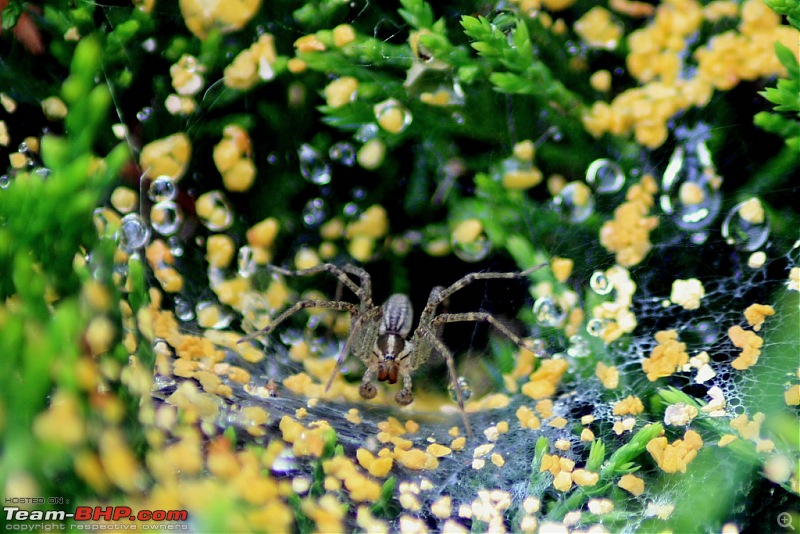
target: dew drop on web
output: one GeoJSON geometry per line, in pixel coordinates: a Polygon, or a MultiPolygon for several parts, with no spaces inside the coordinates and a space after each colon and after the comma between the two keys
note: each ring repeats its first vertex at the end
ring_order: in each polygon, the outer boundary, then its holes
{"type": "Polygon", "coordinates": [[[323,156],[318,151],[308,144],[303,144],[298,150],[298,155],[301,175],[309,182],[319,185],[324,185],[330,183],[332,176],[330,164],[324,160],[323,156]]]}
{"type": "Polygon", "coordinates": [[[118,232],[118,237],[121,248],[129,253],[144,246],[149,242],[150,236],[150,229],[141,217],[135,213],[131,213],[122,218],[118,232]]]}
{"type": "Polygon", "coordinates": [[[177,192],[177,188],[171,177],[167,176],[159,176],[152,181],[148,189],[148,197],[155,202],[159,202],[173,200],[176,196],[177,192]]]}
{"type": "Polygon", "coordinates": [[[621,168],[615,162],[605,158],[595,160],[587,167],[586,174],[586,181],[595,192],[605,194],[616,193],[622,188],[625,182],[625,176],[621,168]]]}
{"type": "Polygon", "coordinates": [[[565,317],[565,313],[561,307],[548,296],[546,296],[537,298],[533,306],[533,313],[538,323],[543,326],[548,327],[554,327],[561,323],[565,317]]]}
{"type": "Polygon", "coordinates": [[[736,205],[729,211],[722,224],[722,235],[728,244],[740,250],[751,252],[761,247],[769,239],[770,229],[768,217],[759,199],[754,197],[736,205]]]}
{"type": "Polygon", "coordinates": [[[150,213],[151,226],[160,234],[166,236],[171,236],[177,232],[183,220],[182,212],[176,203],[170,200],[159,202],[152,206],[150,213]]]}
{"type": "Polygon", "coordinates": [[[595,202],[592,193],[588,186],[581,182],[569,182],[554,199],[554,204],[557,210],[565,216],[570,222],[579,223],[591,216],[594,211],[595,202]]]}

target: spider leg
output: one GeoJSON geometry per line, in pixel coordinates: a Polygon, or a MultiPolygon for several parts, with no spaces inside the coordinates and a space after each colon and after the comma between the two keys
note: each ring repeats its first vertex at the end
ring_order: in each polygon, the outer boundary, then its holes
{"type": "Polygon", "coordinates": [[[372,306],[371,296],[369,292],[370,284],[369,275],[362,269],[351,266],[346,266],[342,268],[330,263],[323,263],[307,269],[297,270],[292,270],[269,264],[268,268],[273,271],[286,276],[306,276],[326,272],[333,274],[341,283],[353,292],[364,305],[368,306],[372,306]],[[353,274],[357,276],[361,279],[361,287],[356,285],[347,273],[353,274]]]}
{"type": "Polygon", "coordinates": [[[302,309],[311,308],[319,308],[332,309],[338,311],[346,311],[352,314],[357,314],[359,310],[358,306],[352,303],[337,301],[309,300],[304,300],[296,303],[282,313],[265,327],[244,337],[237,341],[238,344],[251,340],[262,335],[266,335],[271,332],[284,321],[297,312],[302,309]]]}
{"type": "MultiPolygon", "coordinates": [[[[382,308],[373,308],[361,315],[360,315],[353,320],[350,333],[339,355],[338,355],[336,364],[326,385],[325,392],[329,390],[335,377],[339,372],[345,361],[350,350],[352,342],[358,335],[363,325],[369,321],[373,321],[383,313],[382,308]]],[[[374,374],[374,370],[367,364],[367,369],[364,374],[362,380],[362,389],[366,385],[370,383],[374,374]]]]}
{"type": "Polygon", "coordinates": [[[509,329],[491,314],[484,312],[468,312],[470,313],[441,314],[433,318],[431,322],[434,326],[440,325],[442,326],[447,323],[460,322],[487,322],[520,347],[524,349],[532,351],[533,349],[531,345],[509,329]]]}
{"type": "MultiPolygon", "coordinates": [[[[433,345],[433,348],[443,356],[446,362],[452,385],[455,391],[457,401],[467,434],[471,438],[474,436],[465,410],[463,392],[459,386],[457,374],[453,357],[450,351],[434,332],[427,327],[419,327],[415,334],[424,338],[433,345]]],[[[403,376],[404,385],[404,389],[401,393],[406,390],[410,393],[411,383],[410,372],[409,377],[403,376]],[[408,378],[408,385],[406,382],[406,378],[408,378]]]]}
{"type": "Polygon", "coordinates": [[[477,280],[514,279],[524,279],[532,273],[548,265],[544,263],[519,272],[508,272],[504,273],[488,272],[483,272],[469,273],[457,281],[446,288],[440,290],[434,299],[433,291],[426,305],[421,314],[421,318],[428,317],[433,317],[436,307],[453,294],[477,280]]]}

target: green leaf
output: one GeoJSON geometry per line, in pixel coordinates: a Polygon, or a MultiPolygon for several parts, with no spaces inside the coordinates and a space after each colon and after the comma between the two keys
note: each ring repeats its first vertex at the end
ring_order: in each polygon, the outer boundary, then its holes
{"type": "Polygon", "coordinates": [[[790,49],[776,40],[775,47],[776,55],[781,63],[787,70],[788,74],[788,78],[795,79],[800,79],[800,65],[797,59],[790,49]]]}
{"type": "Polygon", "coordinates": [[[408,24],[417,29],[429,29],[433,24],[433,12],[431,6],[423,0],[401,0],[401,4],[404,8],[398,10],[399,13],[408,24]]]}

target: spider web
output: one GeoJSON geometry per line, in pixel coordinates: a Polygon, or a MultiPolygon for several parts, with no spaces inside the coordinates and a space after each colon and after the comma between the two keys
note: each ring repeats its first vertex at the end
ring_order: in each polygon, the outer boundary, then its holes
{"type": "MultiPolygon", "coordinates": [[[[556,453],[583,466],[590,446],[576,437],[582,416],[595,417],[589,427],[610,452],[628,442],[632,432],[616,433],[613,405],[630,394],[654,403],[660,388],[673,387],[706,404],[711,388],[720,389],[727,403],[717,421],[727,422],[739,415],[798,413],[784,404],[783,393],[798,380],[798,293],[788,289],[789,271],[800,262],[798,243],[770,237],[759,249],[767,254],[763,267],[748,267],[749,253],[728,245],[720,232],[721,221],[746,191],[723,190],[724,210],[700,229],[686,230],[675,225],[672,216],[654,209],[662,224],[646,261],[629,271],[638,288],[631,306],[639,324],[632,332],[607,345],[586,334],[585,320],[576,340],[568,338],[562,329],[539,325],[530,311],[534,298],[524,285],[501,282],[478,284],[451,299],[451,311],[489,311],[526,336],[543,342],[542,358],[565,359],[571,364],[553,399],[552,413],[537,431],[521,427],[516,414],[520,407],[534,405],[526,395],[506,392],[501,374],[510,372],[517,349],[477,325],[449,325],[443,339],[456,355],[459,372],[471,380],[474,402],[496,392],[508,393],[509,404],[499,409],[471,411],[469,417],[476,434],[464,450],[441,458],[437,470],[419,472],[397,465],[392,475],[413,488],[421,509],[400,511],[438,530],[445,524],[430,508],[443,496],[452,497],[453,519],[472,530],[492,529],[494,512],[482,512],[493,498],[510,500],[498,517],[505,528],[518,529],[530,497],[545,504],[534,515],[539,521],[562,520],[566,497],[552,488],[552,479],[533,467],[539,437],[549,441],[548,454],[556,453]],[[690,356],[708,352],[714,376],[700,384],[695,379],[696,370],[681,371],[654,384],[644,374],[641,363],[656,347],[656,331],[675,330],[690,356]],[[728,337],[729,327],[746,325],[742,312],[753,303],[772,304],[776,310],[759,334],[765,340],[757,366],[742,373],[730,366],[740,351],[728,337]],[[675,279],[699,278],[706,293],[696,311],[665,303],[675,279]],[[597,360],[618,367],[624,387],[608,390],[592,371],[597,360]],[[490,430],[507,421],[509,432],[498,436],[490,430]],[[558,416],[568,420],[563,429],[547,425],[558,416]],[[475,455],[478,445],[492,445],[490,455],[475,455]],[[567,452],[552,448],[559,439],[571,444],[567,452]],[[487,461],[492,453],[503,458],[502,468],[487,461]],[[588,354],[569,350],[588,342],[588,354]],[[471,512],[459,518],[460,505],[467,505],[471,512]]],[[[377,437],[377,425],[391,417],[417,420],[421,430],[405,437],[422,449],[431,443],[451,444],[448,428],[459,423],[456,406],[445,397],[447,374],[438,358],[415,375],[416,404],[402,410],[391,402],[391,393],[381,402],[345,401],[339,397],[316,402],[280,386],[285,379],[303,371],[305,366],[290,355],[290,347],[304,341],[315,359],[334,360],[344,341],[330,332],[317,316],[300,316],[260,343],[267,357],[258,363],[244,362],[232,348],[225,348],[226,360],[250,372],[251,381],[245,385],[222,377],[234,394],[223,402],[215,432],[231,427],[248,428],[241,408],[257,406],[271,414],[266,436],[256,438],[238,431],[238,445],[264,444],[281,437],[278,421],[305,408],[311,421],[327,420],[347,455],[362,447],[377,452],[382,446],[377,437]],[[270,398],[262,387],[273,379],[279,394],[270,398]],[[351,408],[358,408],[362,423],[353,425],[347,415],[351,408]]],[[[769,454],[752,459],[713,445],[720,437],[711,427],[697,425],[708,444],[686,476],[662,474],[646,453],[636,459],[647,482],[645,492],[636,498],[615,488],[610,490],[620,516],[592,516],[583,505],[574,508],[585,513],[575,524],[601,523],[611,530],[635,531],[665,525],[652,517],[654,506],[676,506],[671,525],[690,526],[691,501],[703,502],[701,493],[711,487],[728,489],[720,499],[725,507],[704,529],[720,530],[727,521],[748,529],[761,523],[773,525],[779,512],[798,509],[797,497],[751,471],[761,469],[769,454]],[[754,506],[753,497],[772,496],[754,506]]],[[[249,273],[247,265],[233,265],[221,271],[209,270],[204,258],[207,239],[216,232],[200,224],[187,208],[179,231],[168,239],[186,288],[174,297],[165,296],[164,308],[175,310],[182,332],[203,334],[196,315],[205,304],[220,305],[224,316],[212,330],[248,330],[252,327],[239,311],[221,304],[212,288],[217,282],[246,274],[255,288],[266,289],[275,279],[261,267],[249,273]]],[[[404,229],[413,250],[400,261],[388,250],[365,267],[373,276],[373,298],[379,303],[393,291],[407,292],[419,311],[433,285],[448,285],[467,272],[516,270],[516,265],[499,250],[473,263],[455,257],[433,258],[422,250],[426,222],[445,216],[442,206],[432,202],[435,191],[428,188],[426,201],[435,216],[404,229]]],[[[302,194],[290,198],[295,220],[274,258],[282,264],[300,249],[319,244],[318,225],[338,215],[352,222],[378,197],[367,181],[347,179],[352,164],[323,155],[333,174],[331,185],[315,186],[300,181],[302,194]],[[325,209],[303,210],[317,199],[325,209]]],[[[581,304],[595,298],[588,281],[594,272],[611,266],[614,259],[574,223],[566,219],[547,236],[537,236],[536,212],[524,218],[531,241],[545,243],[549,255],[576,259],[569,285],[581,304]]],[[[160,113],[164,95],[142,95],[137,116],[109,79],[120,122],[142,126],[129,141],[137,155],[143,142],[168,133],[151,118],[160,113]]],[[[230,93],[220,82],[208,80],[200,113],[175,125],[197,140],[219,128],[230,93]]],[[[298,150],[307,139],[265,143],[258,124],[254,137],[258,166],[275,175],[299,174],[298,150]]],[[[351,25],[372,21],[376,38],[399,42],[406,38],[406,26],[370,2],[349,7],[351,25]]],[[[246,198],[234,198],[225,205],[234,223],[223,231],[240,247],[246,245],[245,229],[271,213],[246,198]]],[[[210,160],[200,158],[179,187],[184,206],[205,191],[210,160]]],[[[626,187],[646,172],[663,177],[670,155],[663,149],[642,156],[637,176],[630,176],[626,187]]],[[[314,476],[314,464],[287,454],[273,471],[281,477],[314,476]]],[[[292,290],[315,289],[331,297],[337,293],[336,281],[319,274],[311,279],[286,279],[292,290]]],[[[594,222],[610,220],[624,192],[597,198],[594,222]]],[[[751,191],[784,210],[797,188],[751,191]]],[[[354,152],[357,140],[332,130],[320,144],[354,152]]],[[[166,400],[185,379],[158,375],[155,396],[166,400]]],[[[141,180],[141,218],[148,224],[153,203],[147,196],[151,180],[141,180]]],[[[638,416],[634,432],[663,418],[663,405],[638,416]]],[[[775,438],[777,451],[797,460],[790,441],[765,430],[761,436],[775,438]]],[[[510,98],[506,123],[511,144],[523,137],[513,122],[515,101],[510,98]]],[[[749,118],[733,117],[726,127],[744,130],[739,142],[748,143],[749,118]]],[[[263,31],[303,34],[292,24],[273,20],[263,31]]],[[[360,376],[362,365],[351,357],[341,372],[353,382],[360,376]]],[[[671,129],[703,123],[702,112],[677,118],[671,129]]],[[[423,139],[417,147],[397,149],[411,155],[426,150],[431,139],[423,139]]],[[[737,158],[718,162],[723,177],[737,165],[737,158]]],[[[116,7],[102,6],[109,25],[114,27],[116,7]]],[[[472,188],[462,179],[449,186],[466,195],[472,188]]],[[[670,442],[682,436],[684,429],[667,428],[670,442]]],[[[259,103],[247,99],[239,111],[254,111],[259,103]]],[[[539,209],[552,214],[556,207],[543,200],[539,209]]],[[[400,208],[388,206],[393,225],[400,208]]],[[[348,528],[356,529],[354,515],[348,515],[348,528]]],[[[506,154],[494,153],[489,160],[500,161],[506,154]]],[[[130,57],[130,66],[136,67],[141,59],[130,57]]]]}

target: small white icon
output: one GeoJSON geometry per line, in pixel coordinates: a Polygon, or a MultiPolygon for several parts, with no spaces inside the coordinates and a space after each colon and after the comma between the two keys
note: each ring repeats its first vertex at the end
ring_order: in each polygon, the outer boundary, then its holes
{"type": "Polygon", "coordinates": [[[781,512],[777,517],[777,522],[781,527],[790,529],[793,531],[795,530],[792,523],[792,515],[786,512],[781,512]]]}

